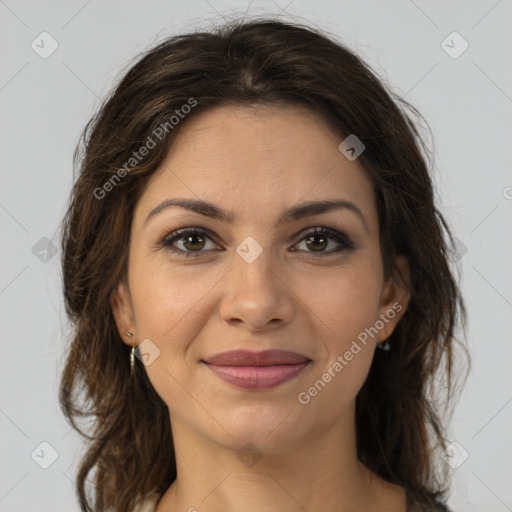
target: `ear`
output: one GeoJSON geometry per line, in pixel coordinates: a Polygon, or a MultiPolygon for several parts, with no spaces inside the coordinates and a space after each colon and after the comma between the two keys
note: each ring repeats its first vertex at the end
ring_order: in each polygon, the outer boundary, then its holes
{"type": "Polygon", "coordinates": [[[406,311],[410,297],[410,278],[408,261],[406,256],[395,256],[395,262],[399,272],[399,276],[395,279],[389,277],[383,287],[381,295],[381,301],[379,309],[379,318],[385,326],[379,331],[375,339],[377,343],[384,342],[391,335],[399,321],[406,311]]]}
{"type": "Polygon", "coordinates": [[[129,346],[134,346],[134,340],[137,339],[136,334],[136,330],[131,297],[127,284],[124,280],[121,280],[111,294],[110,300],[113,316],[119,333],[122,340],[129,346]],[[127,331],[132,334],[132,339],[127,335],[127,331]]]}

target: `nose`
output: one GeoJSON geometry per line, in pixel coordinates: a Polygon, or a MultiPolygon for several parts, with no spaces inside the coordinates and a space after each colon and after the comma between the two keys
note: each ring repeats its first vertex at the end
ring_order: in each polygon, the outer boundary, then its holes
{"type": "Polygon", "coordinates": [[[255,260],[249,263],[237,255],[233,267],[223,279],[223,295],[220,308],[221,319],[233,325],[244,325],[252,331],[260,331],[276,328],[290,322],[294,313],[294,295],[280,266],[276,264],[270,251],[263,251],[255,260]]]}

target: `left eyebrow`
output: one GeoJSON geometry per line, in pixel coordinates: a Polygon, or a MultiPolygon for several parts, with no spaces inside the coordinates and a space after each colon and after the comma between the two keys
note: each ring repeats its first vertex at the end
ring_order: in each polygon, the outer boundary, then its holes
{"type": "Polygon", "coordinates": [[[313,201],[302,203],[287,210],[278,218],[278,225],[285,223],[299,220],[305,217],[326,213],[336,209],[347,209],[357,215],[365,227],[366,231],[370,231],[366,220],[362,212],[357,205],[350,201],[342,199],[330,199],[332,200],[313,201]]]}
{"type": "MultiPolygon", "coordinates": [[[[327,200],[305,202],[290,208],[282,213],[278,219],[277,225],[296,221],[306,217],[323,214],[336,209],[347,209],[357,215],[365,227],[366,231],[370,231],[367,222],[363,214],[357,205],[350,201],[342,199],[325,199],[327,200]]],[[[188,198],[176,198],[165,200],[152,210],[150,212],[145,221],[145,225],[154,216],[166,209],[177,206],[214,219],[229,223],[233,223],[235,217],[233,212],[224,209],[207,201],[188,198]]]]}

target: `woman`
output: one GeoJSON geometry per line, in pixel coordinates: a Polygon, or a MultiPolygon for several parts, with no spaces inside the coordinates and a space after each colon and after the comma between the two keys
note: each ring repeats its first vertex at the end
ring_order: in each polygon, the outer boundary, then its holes
{"type": "Polygon", "coordinates": [[[63,225],[63,281],[67,312],[75,328],[61,384],[61,405],[70,422],[90,442],[76,478],[82,511],[260,511],[443,511],[448,492],[446,468],[437,466],[433,455],[445,445],[445,423],[429,385],[441,380],[451,399],[454,330],[465,314],[461,296],[449,266],[446,223],[434,204],[433,189],[419,134],[403,107],[411,105],[388,92],[366,64],[338,41],[306,26],[270,20],[231,23],[214,31],[172,37],[149,51],[132,67],[84,131],[79,173],[63,225]],[[93,428],[87,432],[76,420],[93,415],[93,428]],[[89,474],[94,493],[86,494],[89,474]]]}

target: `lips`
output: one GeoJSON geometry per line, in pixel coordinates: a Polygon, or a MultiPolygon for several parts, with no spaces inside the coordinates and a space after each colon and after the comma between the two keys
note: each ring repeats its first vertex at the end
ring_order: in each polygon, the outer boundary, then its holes
{"type": "Polygon", "coordinates": [[[239,350],[235,351],[230,351],[221,353],[213,357],[203,360],[207,363],[219,366],[259,366],[290,365],[302,363],[309,361],[309,359],[297,353],[283,350],[270,350],[259,352],[254,352],[246,350],[239,350]]]}
{"type": "Polygon", "coordinates": [[[222,353],[202,361],[214,374],[224,381],[236,386],[252,391],[270,389],[296,377],[311,361],[311,360],[297,353],[280,350],[272,350],[260,352],[253,352],[245,350],[241,350],[222,353]]]}

